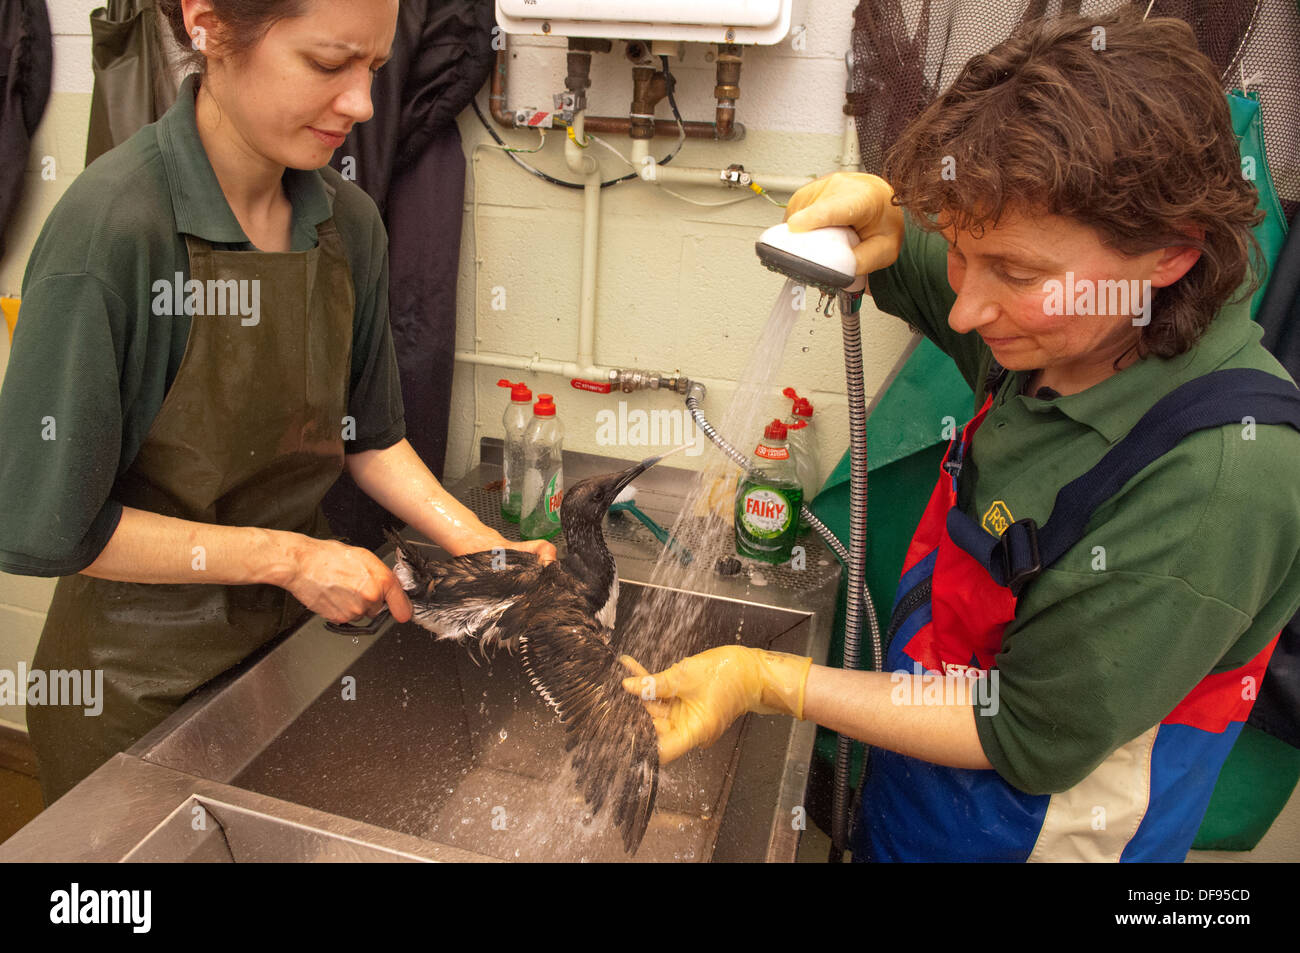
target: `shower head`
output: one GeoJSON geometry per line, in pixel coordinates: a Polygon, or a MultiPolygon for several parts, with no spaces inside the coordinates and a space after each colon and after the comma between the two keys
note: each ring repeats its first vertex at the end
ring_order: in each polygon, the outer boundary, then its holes
{"type": "Polygon", "coordinates": [[[856,261],[853,249],[861,240],[852,228],[839,226],[827,227],[797,233],[791,232],[785,223],[764,230],[754,248],[763,266],[784,276],[814,287],[833,297],[844,291],[858,291],[865,285],[864,279],[856,274],[856,261]]]}

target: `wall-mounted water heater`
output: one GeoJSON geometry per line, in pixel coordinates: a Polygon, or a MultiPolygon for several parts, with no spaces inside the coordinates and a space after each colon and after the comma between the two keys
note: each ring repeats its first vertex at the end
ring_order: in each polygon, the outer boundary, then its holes
{"type": "Polygon", "coordinates": [[[780,42],[790,30],[791,0],[627,0],[496,0],[496,19],[506,33],[543,35],[770,45],[780,42]]]}

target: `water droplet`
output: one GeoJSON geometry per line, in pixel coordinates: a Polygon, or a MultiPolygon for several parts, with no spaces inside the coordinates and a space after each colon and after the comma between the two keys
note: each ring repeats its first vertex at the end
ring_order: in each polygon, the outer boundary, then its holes
{"type": "Polygon", "coordinates": [[[807,353],[809,351],[809,347],[805,346],[801,346],[801,350],[803,353],[807,353]]]}
{"type": "Polygon", "coordinates": [[[504,727],[499,732],[499,738],[503,743],[507,738],[507,731],[504,727]]]}

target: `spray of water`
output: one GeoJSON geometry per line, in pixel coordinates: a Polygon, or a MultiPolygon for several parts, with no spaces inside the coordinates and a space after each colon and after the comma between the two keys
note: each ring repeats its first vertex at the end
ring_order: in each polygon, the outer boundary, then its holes
{"type": "MultiPolygon", "coordinates": [[[[722,518],[711,508],[701,517],[705,501],[716,492],[717,481],[736,480],[741,471],[714,447],[707,467],[698,472],[671,531],[679,540],[687,540],[695,558],[684,567],[674,550],[664,547],[651,574],[651,587],[625,622],[625,640],[621,648],[654,673],[704,648],[697,626],[705,601],[682,593],[715,593],[717,577],[714,567],[720,557],[734,556],[734,533],[731,518],[722,518]]],[[[710,415],[710,421],[724,438],[743,451],[752,451],[751,443],[758,433],[759,415],[781,365],[787,340],[801,313],[797,306],[804,298],[796,292],[800,284],[788,278],[777,299],[725,413],[720,418],[710,415]]]]}
{"type": "MultiPolygon", "coordinates": [[[[432,818],[421,817],[422,837],[509,860],[536,861],[628,860],[608,808],[593,816],[574,786],[570,769],[543,778],[523,777],[485,764],[474,767],[466,781],[447,783],[448,804],[432,818]]],[[[719,452],[709,452],[707,468],[697,474],[671,533],[688,543],[695,558],[684,568],[675,550],[663,549],[647,587],[631,609],[619,613],[620,651],[629,653],[655,672],[705,647],[700,624],[707,601],[698,595],[716,592],[715,564],[719,557],[735,555],[732,522],[712,512],[697,517],[697,508],[711,494],[715,481],[739,476],[737,467],[719,452]]],[[[660,780],[661,803],[651,823],[650,845],[640,859],[706,860],[711,849],[709,818],[724,778],[705,764],[685,758],[671,766],[660,780]]],[[[749,451],[758,432],[759,411],[769,396],[790,334],[801,312],[796,307],[795,282],[787,282],[772,310],[725,413],[711,415],[712,424],[737,447],[749,451]]],[[[539,764],[563,758],[561,730],[535,698],[525,701],[536,709],[536,719],[516,720],[507,738],[536,754],[539,764]]],[[[601,739],[605,744],[624,745],[625,738],[601,739]]],[[[508,741],[494,731],[488,743],[508,741]]]]}

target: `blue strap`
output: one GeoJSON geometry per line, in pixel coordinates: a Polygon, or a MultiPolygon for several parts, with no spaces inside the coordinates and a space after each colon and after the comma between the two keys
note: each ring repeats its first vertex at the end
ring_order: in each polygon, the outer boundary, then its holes
{"type": "Polygon", "coordinates": [[[1252,419],[1257,424],[1289,424],[1300,432],[1300,391],[1292,382],[1256,369],[1229,369],[1211,373],[1180,386],[1157,402],[1115,446],[1089,471],[1060,489],[1047,522],[1040,528],[1030,519],[1016,521],[999,538],[988,533],[973,519],[954,506],[947,515],[947,529],[953,541],[988,569],[995,582],[1009,587],[1016,596],[1024,585],[1063,555],[1082,538],[1095,509],[1118,492],[1136,474],[1169,451],[1189,433],[1252,419]]]}

